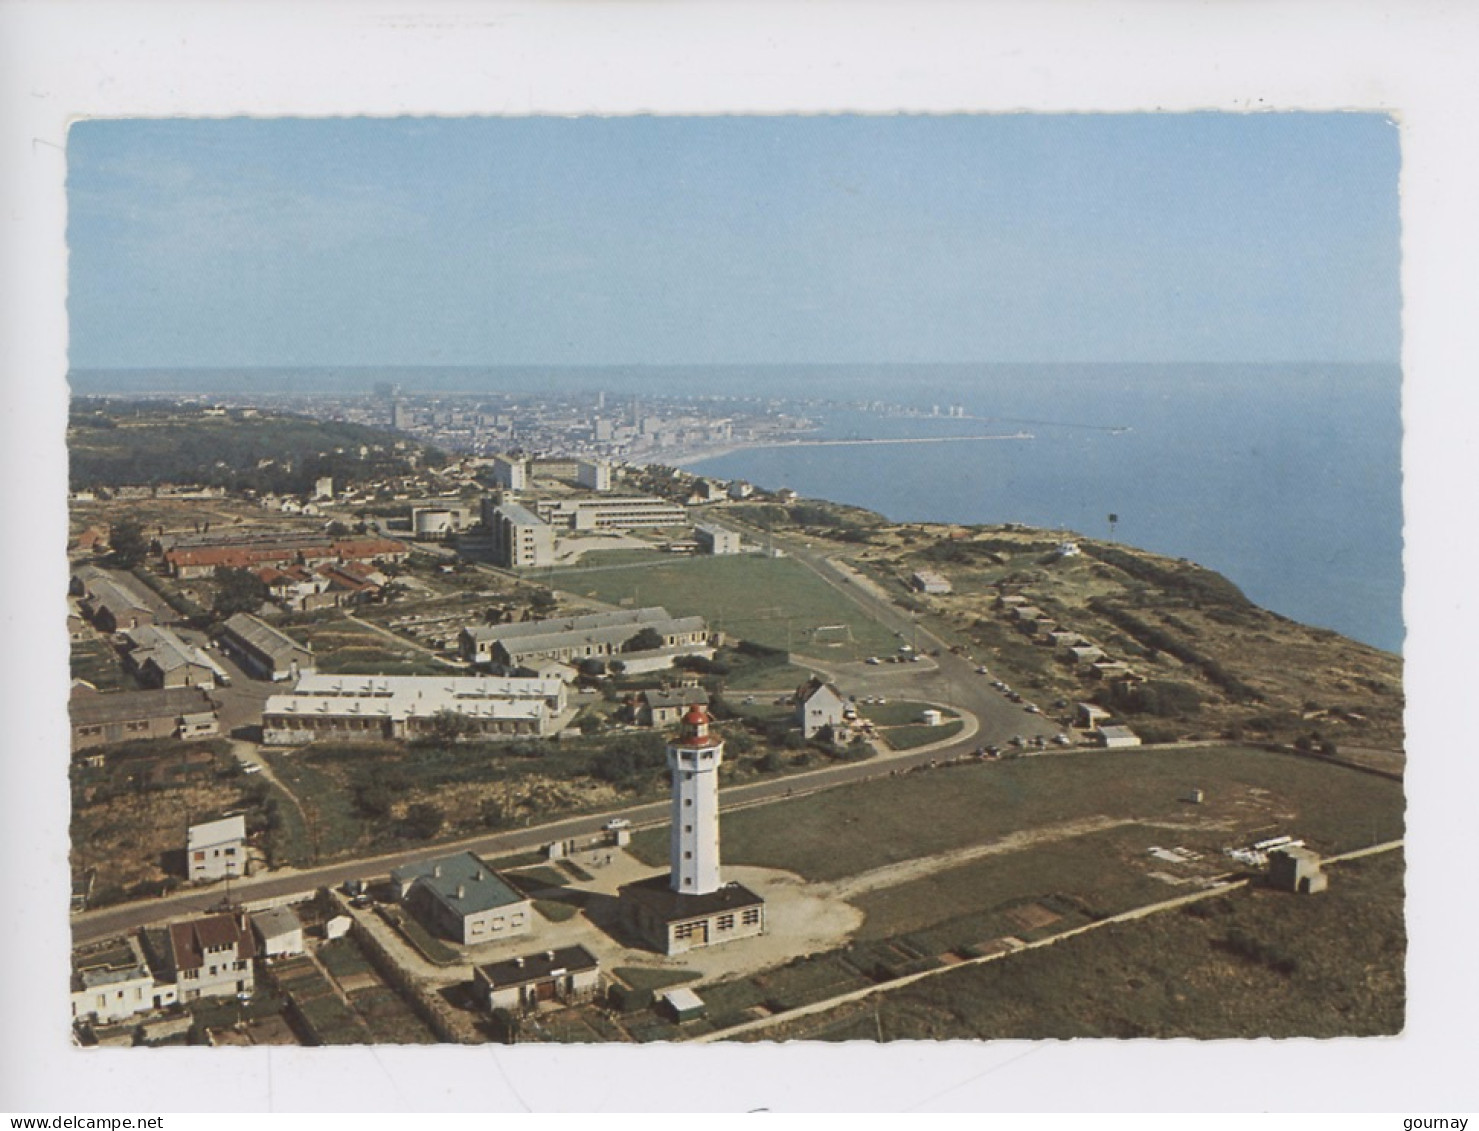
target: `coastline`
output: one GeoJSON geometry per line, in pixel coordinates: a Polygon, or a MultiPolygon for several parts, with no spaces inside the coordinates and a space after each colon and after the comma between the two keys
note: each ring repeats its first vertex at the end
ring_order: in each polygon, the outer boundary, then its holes
{"type": "Polygon", "coordinates": [[[714,448],[680,449],[678,457],[664,461],[666,466],[684,467],[707,460],[754,450],[883,445],[904,445],[1015,440],[1022,441],[1037,439],[1034,434],[1021,431],[1012,434],[962,435],[927,437],[843,438],[760,441],[737,443],[714,448]]]}

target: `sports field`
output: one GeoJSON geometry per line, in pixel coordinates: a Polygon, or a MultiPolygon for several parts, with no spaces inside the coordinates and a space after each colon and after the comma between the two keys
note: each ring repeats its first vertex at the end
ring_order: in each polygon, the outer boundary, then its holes
{"type": "Polygon", "coordinates": [[[893,650],[897,643],[892,633],[873,622],[856,605],[794,560],[750,555],[722,555],[672,559],[649,565],[614,568],[555,570],[550,583],[566,591],[620,606],[662,605],[676,616],[703,615],[714,629],[770,647],[811,656],[853,660],[893,650]]]}

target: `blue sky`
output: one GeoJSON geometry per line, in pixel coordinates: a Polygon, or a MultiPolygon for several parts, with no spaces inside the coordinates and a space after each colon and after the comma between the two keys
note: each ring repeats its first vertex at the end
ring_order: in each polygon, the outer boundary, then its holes
{"type": "Polygon", "coordinates": [[[1397,127],[1375,114],[1172,115],[94,121],[73,126],[68,143],[71,362],[74,367],[1077,361],[1396,361],[1400,344],[1397,127]]]}

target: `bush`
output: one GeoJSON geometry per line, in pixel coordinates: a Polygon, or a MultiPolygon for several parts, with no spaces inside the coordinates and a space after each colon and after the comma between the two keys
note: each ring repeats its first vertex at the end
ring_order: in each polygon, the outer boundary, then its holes
{"type": "Polygon", "coordinates": [[[406,827],[410,834],[419,839],[430,839],[442,830],[445,818],[443,811],[435,805],[423,802],[411,805],[406,815],[406,827]]]}
{"type": "Polygon", "coordinates": [[[629,1013],[651,1008],[655,999],[654,991],[650,987],[640,986],[634,988],[619,984],[613,984],[607,994],[612,1006],[620,1012],[629,1013]]]}

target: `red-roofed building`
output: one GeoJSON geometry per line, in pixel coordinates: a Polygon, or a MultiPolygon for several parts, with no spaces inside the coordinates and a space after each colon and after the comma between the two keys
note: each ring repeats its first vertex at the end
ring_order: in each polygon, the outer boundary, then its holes
{"type": "Polygon", "coordinates": [[[326,539],[322,541],[297,541],[248,545],[182,546],[166,551],[164,558],[171,574],[181,580],[211,576],[217,568],[260,568],[265,566],[314,565],[324,562],[343,562],[364,559],[404,560],[411,552],[406,544],[394,539],[326,539]]]}

